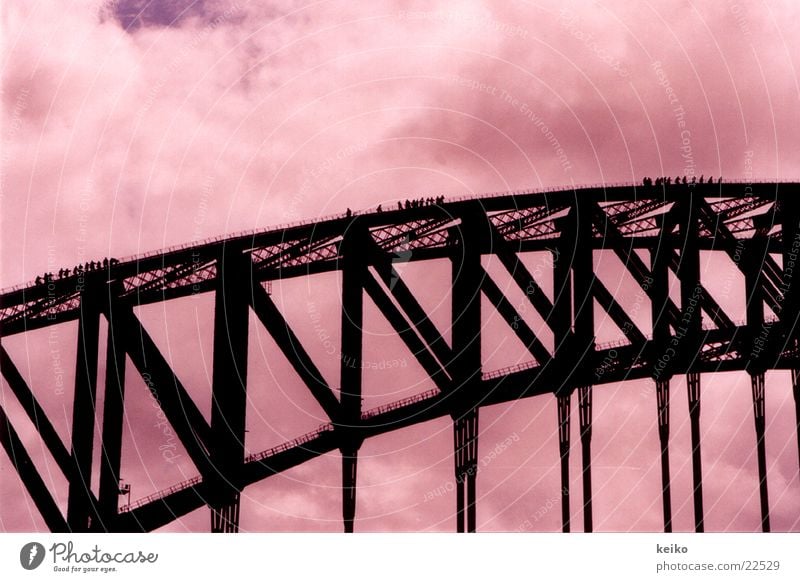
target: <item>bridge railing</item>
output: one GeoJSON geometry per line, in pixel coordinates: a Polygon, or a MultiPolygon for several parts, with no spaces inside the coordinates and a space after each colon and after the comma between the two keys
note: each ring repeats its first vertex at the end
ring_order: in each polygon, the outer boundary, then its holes
{"type": "Polygon", "coordinates": [[[300,446],[318,437],[323,433],[333,431],[334,427],[332,423],[326,423],[314,430],[290,441],[285,442],[279,445],[263,451],[245,457],[245,463],[258,462],[295,447],[300,446]]]}
{"type": "Polygon", "coordinates": [[[181,482],[166,489],[158,491],[148,496],[138,500],[132,503],[121,506],[119,510],[122,513],[129,512],[148,503],[165,497],[169,495],[188,488],[200,483],[202,479],[199,475],[188,480],[181,482]]]}
{"type": "Polygon", "coordinates": [[[364,420],[395,410],[402,408],[411,404],[417,403],[434,397],[441,393],[438,388],[434,388],[425,392],[400,400],[365,411],[361,415],[361,419],[364,420]]]}
{"type": "Polygon", "coordinates": [[[531,360],[484,373],[482,375],[482,380],[488,380],[497,378],[509,374],[531,369],[536,367],[540,364],[535,360],[531,360]]]}

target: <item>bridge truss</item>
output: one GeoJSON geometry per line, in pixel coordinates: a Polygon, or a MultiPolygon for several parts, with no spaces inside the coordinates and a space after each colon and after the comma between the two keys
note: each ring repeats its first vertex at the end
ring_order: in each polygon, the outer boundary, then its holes
{"type": "Polygon", "coordinates": [[[318,222],[238,235],[114,262],[99,269],[4,291],[0,296],[0,338],[77,320],[77,354],[71,441],[65,444],[4,346],[0,345],[0,365],[3,377],[69,484],[66,516],[59,509],[6,411],[0,407],[0,440],[50,531],[152,531],[204,505],[211,509],[211,531],[238,532],[240,494],[247,486],[334,450],[342,454],[343,530],[353,532],[356,515],[358,452],[365,439],[439,417],[452,417],[458,531],[475,531],[479,408],[548,393],[556,397],[561,470],[563,531],[570,531],[569,463],[571,407],[577,401],[583,474],[583,530],[593,530],[591,469],[592,393],[595,386],[638,378],[654,380],[660,445],[664,531],[672,531],[669,451],[671,378],[686,375],[691,429],[695,530],[704,531],[703,480],[700,431],[702,373],[742,370],[751,375],[763,531],[770,531],[765,443],[765,371],[789,369],[800,429],[800,355],[798,351],[798,278],[794,276],[800,247],[800,184],[719,184],[595,187],[559,191],[504,194],[391,211],[350,214],[318,222]],[[244,450],[249,313],[252,309],[330,420],[314,432],[248,457],[244,450]],[[125,367],[128,359],[146,382],[197,469],[199,476],[119,508],[125,367]],[[134,312],[133,308],[199,293],[213,293],[215,305],[211,419],[208,423],[134,312]],[[336,271],[341,273],[341,365],[338,388],[329,384],[269,295],[271,281],[336,271]],[[369,296],[428,375],[432,387],[422,394],[373,410],[362,410],[364,296],[369,296]],[[394,266],[398,261],[428,261],[444,258],[452,264],[451,342],[447,342],[394,266]],[[485,296],[530,353],[529,363],[489,372],[481,366],[481,301],[485,296]],[[612,250],[650,302],[652,329],[643,330],[596,275],[595,252],[612,250]],[[703,251],[727,254],[745,279],[745,320],[722,309],[705,287],[700,266],[703,251]],[[481,258],[496,258],[553,336],[550,348],[485,268],[481,258]],[[553,295],[549,295],[520,257],[532,251],[552,253],[553,295]],[[609,347],[596,343],[596,306],[625,333],[625,340],[609,347]],[[99,383],[104,391],[99,466],[92,466],[99,383]],[[101,317],[108,322],[105,380],[97,382],[101,317]],[[671,275],[679,280],[680,298],[668,292],[671,275]],[[90,482],[99,471],[98,496],[93,493],[90,482]]]}

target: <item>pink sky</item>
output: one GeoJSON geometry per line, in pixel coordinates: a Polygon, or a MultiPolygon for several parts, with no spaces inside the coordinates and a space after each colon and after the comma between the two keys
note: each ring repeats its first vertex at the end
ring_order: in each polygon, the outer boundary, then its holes
{"type": "MultiPolygon", "coordinates": [[[[63,2],[13,0],[3,3],[0,288],[31,279],[37,274],[107,256],[121,257],[188,241],[441,193],[448,196],[536,187],[639,180],[643,177],[685,173],[791,182],[799,178],[800,39],[796,33],[800,5],[790,0],[762,2],[490,2],[467,1],[177,2],[167,11],[143,2],[63,2]]],[[[511,444],[478,474],[478,530],[515,530],[540,513],[535,529],[560,530],[558,455],[555,400],[545,397],[481,410],[480,459],[510,437],[511,444]]],[[[444,418],[367,441],[361,451],[356,530],[454,530],[455,494],[425,495],[453,481],[451,424],[444,418]]],[[[596,530],[660,530],[660,480],[654,392],[650,382],[635,382],[595,389],[594,466],[596,530]]],[[[760,523],[750,385],[745,374],[719,374],[703,378],[703,436],[706,530],[756,531],[760,523]]],[[[248,531],[340,530],[340,456],[332,453],[245,490],[241,526],[248,531]]],[[[251,319],[249,450],[256,451],[287,440],[328,421],[255,319],[251,319]]],[[[211,299],[200,296],[141,309],[140,317],[204,412],[210,407],[211,299]]],[[[168,444],[141,378],[129,370],[123,474],[137,499],[197,473],[184,453],[167,463],[158,447],[168,444]]],[[[800,484],[789,373],[775,372],[767,380],[767,448],[773,530],[800,530],[800,484]]],[[[75,325],[68,324],[2,340],[67,441],[75,325]]],[[[277,284],[274,298],[331,383],[338,384],[338,278],[329,275],[277,284]],[[335,348],[330,354],[320,330],[335,348]]],[[[364,373],[367,408],[426,390],[431,384],[372,305],[367,309],[368,361],[398,361],[407,365],[364,373]]],[[[675,529],[692,529],[690,442],[685,385],[673,381],[672,472],[675,529]]],[[[4,453],[0,455],[0,531],[44,528],[4,453]]],[[[448,327],[446,270],[403,264],[402,273],[442,330],[448,327]]],[[[527,359],[497,319],[487,318],[483,361],[487,370],[527,359]]],[[[63,479],[24,420],[14,421],[62,506],[67,498],[63,479]]],[[[702,277],[722,305],[739,306],[740,279],[709,268],[702,277]]],[[[580,528],[580,473],[578,439],[573,430],[573,525],[580,528]]],[[[175,531],[208,529],[208,512],[202,509],[167,527],[175,531]]],[[[603,271],[612,292],[621,281],[610,262],[603,271]]],[[[1,393],[11,414],[19,413],[4,382],[1,393]]]]}

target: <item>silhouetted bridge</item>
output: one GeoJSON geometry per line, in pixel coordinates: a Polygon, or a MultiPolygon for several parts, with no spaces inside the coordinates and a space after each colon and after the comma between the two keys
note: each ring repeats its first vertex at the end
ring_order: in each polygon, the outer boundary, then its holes
{"type": "Polygon", "coordinates": [[[240,492],[247,486],[336,449],[341,451],[344,529],[352,532],[356,506],[358,450],[366,438],[444,416],[453,417],[458,531],[475,531],[478,417],[480,407],[545,394],[556,396],[561,464],[563,530],[570,531],[569,456],[571,394],[577,390],[582,458],[584,531],[592,531],[591,439],[593,385],[649,378],[655,380],[661,459],[664,530],[672,529],[669,453],[669,385],[674,375],[687,374],[692,445],[695,530],[704,530],[700,427],[700,373],[742,370],[751,375],[763,530],[770,530],[765,446],[764,371],[790,369],[798,420],[800,416],[797,261],[800,250],[800,184],[617,185],[473,197],[389,211],[348,214],[314,222],[249,232],[97,265],[92,269],[6,290],[0,296],[0,337],[76,320],[79,324],[71,442],[66,446],[4,347],[0,346],[3,376],[69,484],[67,516],[62,514],[4,410],[0,408],[0,438],[26,488],[51,531],[150,531],[207,504],[212,510],[212,531],[238,531],[240,492]],[[251,308],[331,421],[315,431],[260,453],[244,456],[248,325],[251,308]],[[199,472],[198,476],[119,509],[121,449],[126,355],[145,381],[199,472]],[[207,292],[215,295],[211,423],[207,422],[133,311],[134,307],[207,292]],[[269,295],[271,281],[341,271],[341,361],[338,398],[269,295]],[[362,328],[365,291],[431,379],[431,390],[377,409],[362,410],[362,328]],[[397,262],[448,259],[452,266],[451,342],[447,342],[394,267],[397,262]],[[481,357],[482,299],[484,295],[530,352],[530,361],[503,370],[483,371],[481,357]],[[644,331],[595,274],[595,251],[612,251],[649,302],[652,328],[644,331]],[[725,253],[744,277],[743,313],[727,314],[706,288],[700,266],[701,252],[725,253]],[[497,259],[547,328],[534,329],[481,263],[488,254],[497,259]],[[93,440],[98,384],[99,318],[108,320],[100,467],[93,467],[93,440]],[[549,295],[519,256],[525,252],[549,252],[553,293],[549,295]],[[607,346],[596,343],[595,304],[624,334],[624,339],[607,346]],[[670,272],[678,279],[679,298],[669,292],[670,272]],[[100,472],[98,496],[89,487],[95,470],[100,472]]]}

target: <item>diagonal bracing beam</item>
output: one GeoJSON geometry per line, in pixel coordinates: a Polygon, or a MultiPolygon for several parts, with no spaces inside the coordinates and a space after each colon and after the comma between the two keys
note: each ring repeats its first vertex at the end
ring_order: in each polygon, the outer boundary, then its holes
{"type": "Polygon", "coordinates": [[[337,419],[340,411],[339,402],[328,384],[292,329],[270,297],[258,282],[252,282],[251,304],[255,313],[309,390],[331,420],[337,419]]]}
{"type": "Polygon", "coordinates": [[[5,413],[4,409],[0,405],[0,442],[11,460],[22,482],[43,518],[49,530],[54,533],[70,531],[67,523],[30,457],[16,431],[5,413]]]}
{"type": "Polygon", "coordinates": [[[43,442],[65,476],[69,477],[73,468],[70,454],[60,437],[33,393],[20,373],[4,347],[0,344],[0,369],[8,384],[28,417],[36,428],[43,442]]]}
{"type": "Polygon", "coordinates": [[[552,359],[552,355],[520,315],[515,307],[498,286],[484,270],[481,283],[483,293],[494,306],[539,364],[543,365],[552,359]]]}
{"type": "MultiPolygon", "coordinates": [[[[634,279],[652,300],[655,291],[653,287],[653,275],[642,259],[634,252],[630,238],[624,237],[619,228],[595,202],[592,219],[593,224],[609,243],[608,247],[612,248],[634,279]]],[[[669,323],[676,325],[680,318],[679,311],[672,300],[667,298],[665,308],[669,323]]]]}
{"type": "Polygon", "coordinates": [[[594,297],[615,323],[625,334],[632,345],[644,345],[647,341],[645,336],[631,319],[623,308],[603,284],[596,278],[592,284],[592,289],[594,297]]]}
{"type": "MultiPolygon", "coordinates": [[[[732,319],[728,316],[717,302],[713,298],[706,288],[702,284],[698,278],[696,282],[700,292],[700,306],[709,316],[717,327],[721,329],[732,329],[737,326],[732,319]]],[[[681,261],[680,255],[672,250],[670,260],[670,267],[677,275],[681,261]]]]}
{"type": "Polygon", "coordinates": [[[116,303],[111,306],[110,313],[117,323],[122,345],[136,368],[144,379],[148,389],[154,396],[187,452],[201,474],[209,474],[212,469],[208,448],[211,442],[211,428],[169,365],[152,339],[134,314],[129,306],[116,303]]]}
{"type": "Polygon", "coordinates": [[[508,242],[497,232],[495,227],[489,223],[492,235],[491,242],[492,251],[496,254],[505,268],[542,318],[549,325],[553,309],[553,305],[543,290],[508,242]]]}
{"type": "Polygon", "coordinates": [[[401,312],[391,301],[389,297],[381,287],[373,275],[368,273],[365,278],[364,288],[381,312],[386,318],[427,373],[440,389],[446,388],[449,381],[447,374],[442,366],[436,359],[425,343],[403,317],[401,312]]]}
{"type": "MultiPolygon", "coordinates": [[[[42,407],[18,370],[4,347],[0,344],[0,369],[9,386],[36,430],[64,476],[71,482],[76,479],[76,470],[71,454],[64,444],[42,407]]],[[[88,491],[88,501],[91,507],[98,507],[98,502],[93,493],[88,491]]]]}
{"type": "Polygon", "coordinates": [[[371,242],[370,246],[373,250],[372,257],[372,263],[376,271],[391,293],[397,303],[408,317],[414,328],[439,361],[446,362],[452,358],[452,353],[443,337],[392,265],[391,258],[377,246],[372,238],[368,237],[371,242]]]}

